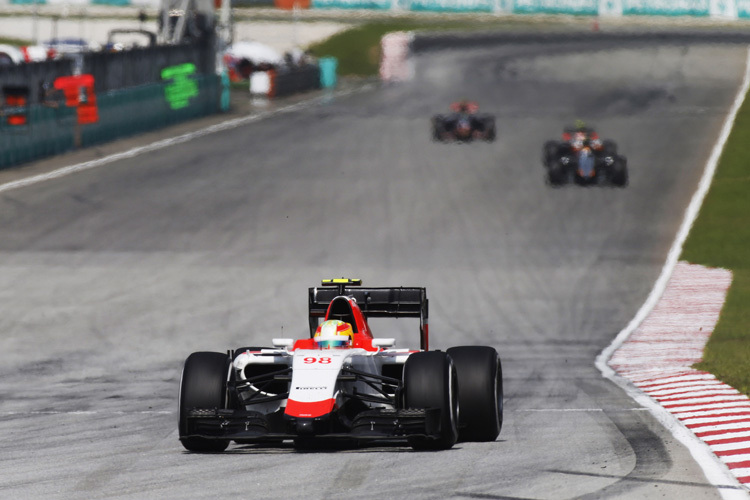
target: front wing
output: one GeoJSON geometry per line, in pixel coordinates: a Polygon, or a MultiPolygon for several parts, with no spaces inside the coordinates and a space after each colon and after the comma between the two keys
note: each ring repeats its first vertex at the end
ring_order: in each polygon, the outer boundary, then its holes
{"type": "Polygon", "coordinates": [[[265,442],[299,438],[334,439],[352,439],[364,441],[404,439],[411,437],[439,437],[440,427],[440,409],[376,409],[363,411],[356,416],[349,425],[343,426],[335,412],[324,416],[313,418],[297,418],[284,415],[282,411],[267,415],[255,411],[224,409],[201,409],[197,408],[187,411],[187,431],[180,439],[194,438],[226,440],[232,440],[244,443],[265,442]]]}

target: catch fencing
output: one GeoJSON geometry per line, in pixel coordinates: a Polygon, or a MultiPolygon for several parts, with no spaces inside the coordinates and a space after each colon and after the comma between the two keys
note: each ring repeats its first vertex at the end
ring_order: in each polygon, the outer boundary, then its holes
{"type": "MultiPolygon", "coordinates": [[[[682,16],[724,19],[750,19],[750,0],[239,0],[238,7],[257,6],[273,6],[288,8],[294,5],[303,8],[324,9],[330,8],[408,11],[455,12],[484,12],[500,14],[556,14],[590,16],[682,16]]],[[[76,0],[76,4],[87,4],[159,8],[160,4],[159,0],[76,0]]],[[[69,3],[69,0],[0,0],[0,4],[25,5],[40,4],[58,4],[69,3]]]]}
{"type": "Polygon", "coordinates": [[[111,53],[88,53],[76,58],[17,65],[0,69],[0,168],[6,167],[131,135],[217,112],[227,107],[228,83],[215,74],[215,53],[211,46],[186,45],[143,48],[111,53]]]}

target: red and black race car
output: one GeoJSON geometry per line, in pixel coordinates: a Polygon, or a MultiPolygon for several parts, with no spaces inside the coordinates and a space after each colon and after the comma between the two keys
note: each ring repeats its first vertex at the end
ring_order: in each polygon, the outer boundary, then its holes
{"type": "Polygon", "coordinates": [[[443,352],[428,350],[428,302],[424,288],[365,288],[358,279],[324,280],[323,286],[309,289],[309,337],[300,339],[273,339],[271,347],[245,347],[225,352],[196,352],[187,357],[181,377],[179,399],[179,438],[185,449],[196,452],[217,452],[225,450],[231,441],[239,444],[274,443],[292,439],[296,446],[309,447],[331,442],[358,444],[376,441],[404,441],[415,449],[438,450],[451,448],[457,441],[494,441],[501,430],[503,399],[501,362],[495,349],[487,346],[455,346],[443,352]],[[374,338],[368,324],[368,317],[418,318],[420,327],[420,349],[394,348],[394,338],[374,338]]]}
{"type": "Polygon", "coordinates": [[[451,141],[467,142],[475,140],[494,141],[496,136],[495,116],[488,114],[479,114],[477,102],[469,101],[460,101],[450,105],[451,113],[435,115],[432,119],[432,134],[433,140],[442,142],[451,141]]]}
{"type": "Polygon", "coordinates": [[[606,184],[622,187],[628,183],[627,158],[618,154],[616,142],[609,140],[602,140],[594,129],[586,126],[580,122],[572,127],[566,127],[563,132],[561,141],[550,140],[543,145],[543,163],[547,171],[547,182],[555,187],[572,181],[581,185],[606,184]]]}

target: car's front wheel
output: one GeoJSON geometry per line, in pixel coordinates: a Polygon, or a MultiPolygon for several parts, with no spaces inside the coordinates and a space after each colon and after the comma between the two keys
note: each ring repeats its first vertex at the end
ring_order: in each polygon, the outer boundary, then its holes
{"type": "Polygon", "coordinates": [[[229,355],[212,352],[197,352],[190,355],[186,360],[181,377],[179,399],[179,431],[180,441],[187,450],[197,452],[220,452],[225,450],[229,444],[229,440],[217,440],[198,437],[188,437],[187,413],[192,409],[225,409],[227,400],[227,378],[230,360],[229,355]]]}
{"type": "Polygon", "coordinates": [[[451,448],[456,442],[458,438],[458,389],[456,371],[452,361],[447,353],[438,351],[426,351],[412,354],[406,361],[403,372],[404,396],[405,407],[411,409],[436,409],[440,411],[438,436],[408,436],[409,445],[416,450],[442,450],[451,448]]]}
{"type": "Polygon", "coordinates": [[[449,348],[447,352],[452,359],[455,366],[458,380],[459,410],[459,420],[458,424],[460,441],[494,441],[500,433],[503,420],[503,393],[501,361],[496,350],[487,346],[462,346],[449,348]]]}
{"type": "Polygon", "coordinates": [[[560,186],[566,184],[568,181],[569,176],[568,169],[558,161],[548,167],[547,174],[547,180],[550,185],[555,186],[560,186]]]}

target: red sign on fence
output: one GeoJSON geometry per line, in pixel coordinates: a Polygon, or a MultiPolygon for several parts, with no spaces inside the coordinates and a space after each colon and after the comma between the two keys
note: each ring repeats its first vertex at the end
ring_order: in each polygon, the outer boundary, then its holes
{"type": "Polygon", "coordinates": [[[3,110],[6,117],[7,125],[16,126],[26,125],[28,121],[28,105],[29,89],[25,86],[7,86],[2,89],[4,97],[3,110]]]}
{"type": "Polygon", "coordinates": [[[54,87],[60,90],[64,93],[66,106],[76,108],[78,124],[89,124],[99,122],[98,109],[96,103],[96,96],[94,92],[94,79],[92,75],[88,74],[66,76],[55,79],[54,83],[54,87]]]}

